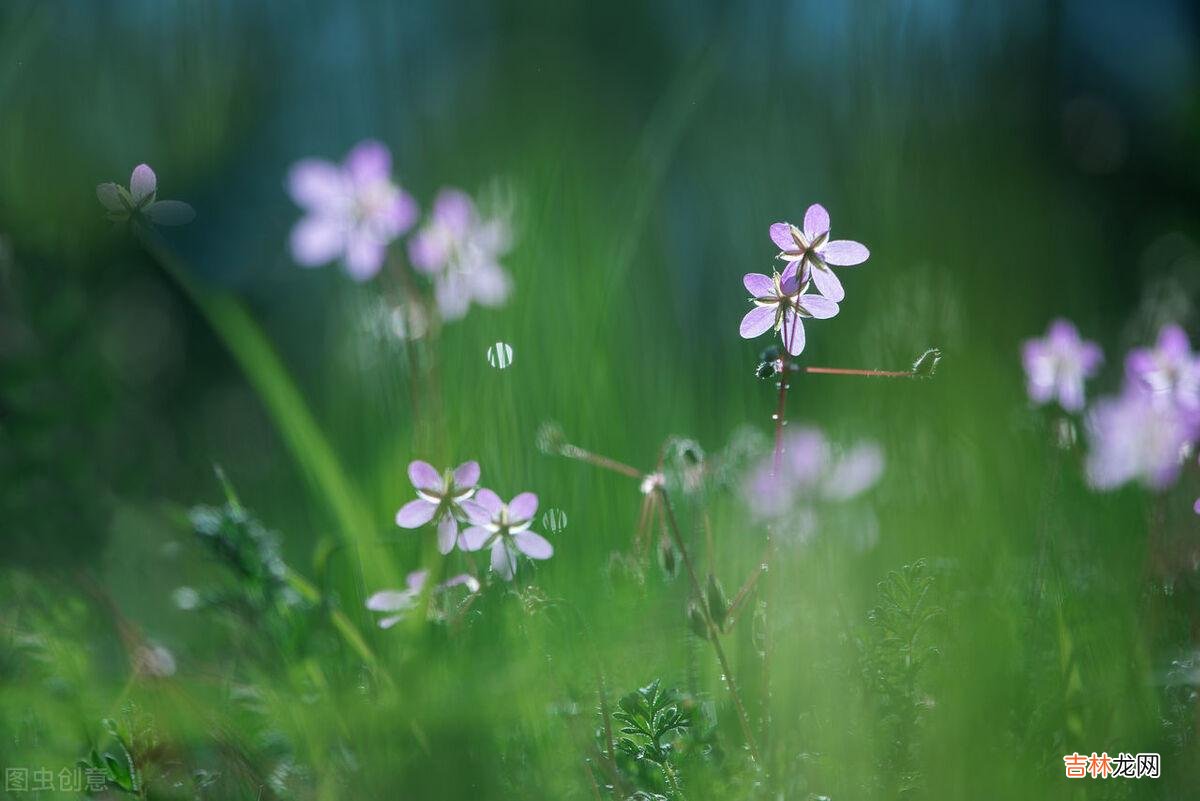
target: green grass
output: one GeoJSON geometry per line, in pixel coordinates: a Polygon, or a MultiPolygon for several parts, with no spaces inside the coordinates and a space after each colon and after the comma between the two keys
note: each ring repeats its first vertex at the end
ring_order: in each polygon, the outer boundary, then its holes
{"type": "MultiPolygon", "coordinates": [[[[1198,777],[1194,685],[1167,682],[1170,664],[1195,649],[1194,474],[1161,498],[1133,488],[1102,496],[1085,488],[1078,456],[1053,446],[1052,416],[1026,407],[1017,348],[1056,314],[1071,316],[1110,356],[1095,392],[1117,388],[1120,355],[1154,309],[1124,310],[1120,298],[1144,293],[1112,279],[1176,219],[1147,217],[1117,246],[1108,232],[1120,210],[1117,190],[1065,176],[1045,140],[1043,99],[1020,88],[1046,68],[1034,58],[1005,76],[942,69],[959,56],[899,34],[902,11],[856,9],[863,39],[827,69],[786,60],[746,8],[686,46],[664,35],[649,12],[565,10],[533,29],[503,9],[478,18],[446,17],[422,48],[423,21],[397,10],[348,3],[338,29],[354,52],[323,77],[313,55],[327,10],[163,11],[149,22],[73,16],[66,41],[32,4],[0,13],[0,229],[13,254],[0,262],[0,318],[24,333],[5,354],[0,425],[9,536],[0,588],[0,766],[63,769],[97,749],[121,755],[101,721],[112,718],[156,798],[609,798],[603,708],[655,680],[680,691],[693,725],[674,766],[685,798],[1186,798],[1198,777]],[[688,625],[689,579],[634,551],[642,498],[637,481],[537,449],[538,428],[555,420],[573,443],[650,472],[670,436],[695,438],[713,463],[746,427],[770,438],[776,388],[752,376],[761,342],[739,340],[743,273],[770,266],[768,224],[823,201],[839,234],[867,242],[872,261],[842,273],[848,296],[839,317],[809,325],[805,364],[902,370],[929,345],[946,351],[937,377],[919,382],[806,375],[791,385],[789,424],[817,424],[839,443],[876,439],[888,456],[882,483],[846,507],[824,514],[811,542],[779,539],[773,563],[723,642],[763,757],[755,767],[714,651],[688,625]],[[394,274],[357,287],[335,268],[305,272],[288,263],[284,241],[294,215],[280,184],[288,162],[310,152],[334,158],[367,134],[392,145],[400,177],[426,208],[440,184],[495,190],[514,202],[513,298],[411,346],[364,332],[362,316],[403,289],[394,274]],[[485,484],[506,498],[529,489],[569,517],[553,557],[509,586],[493,581],[460,619],[378,629],[362,601],[422,565],[448,576],[468,557],[438,558],[430,531],[399,531],[391,517],[412,494],[404,469],[414,457],[442,466],[477,458],[485,484]],[[193,535],[184,510],[227,501],[212,465],[220,465],[246,510],[279,536],[295,604],[237,579],[193,535]],[[153,162],[167,195],[195,201],[198,221],[143,248],[128,232],[110,232],[89,192],[144,159],[153,162]],[[1063,753],[1161,752],[1163,780],[1066,782],[1063,753]],[[177,610],[170,593],[182,584],[234,593],[239,613],[177,610]],[[146,640],[168,645],[178,665],[172,678],[139,677],[129,661],[146,640]],[[515,349],[511,369],[491,369],[484,352],[499,339],[515,349]],[[627,60],[609,50],[620,30],[636,30],[627,60]],[[449,74],[456,92],[443,107],[431,86],[449,74]],[[874,518],[878,543],[857,545],[874,518]],[[490,43],[472,62],[468,42],[490,43]]],[[[731,595],[762,563],[766,540],[733,489],[671,497],[701,581],[711,570],[731,595]]],[[[664,788],[661,769],[620,761],[623,790],[664,788]]],[[[1034,49],[1014,33],[1003,53],[1034,49]]]]}

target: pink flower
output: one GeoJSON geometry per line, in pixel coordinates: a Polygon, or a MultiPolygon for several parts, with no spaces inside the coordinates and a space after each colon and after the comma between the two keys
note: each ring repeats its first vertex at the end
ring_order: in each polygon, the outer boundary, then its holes
{"type": "Polygon", "coordinates": [[[166,200],[157,200],[157,179],[153,170],[146,164],[139,164],[131,174],[129,191],[117,183],[102,183],[97,186],[97,196],[102,205],[107,209],[109,218],[115,221],[124,221],[138,219],[159,225],[183,225],[194,219],[195,213],[191,206],[180,201],[166,200]]]}
{"type": "Polygon", "coordinates": [[[1096,343],[1082,340],[1075,326],[1065,319],[1057,319],[1051,323],[1045,338],[1027,340],[1022,346],[1022,359],[1026,374],[1028,395],[1038,406],[1055,399],[1065,411],[1076,412],[1084,407],[1084,381],[1098,370],[1103,360],[1102,352],[1096,343]]]}
{"type": "Polygon", "coordinates": [[[847,502],[867,491],[878,482],[884,469],[884,451],[874,442],[862,441],[845,450],[835,450],[820,429],[813,427],[791,429],[785,436],[779,466],[776,470],[774,454],[767,454],[750,467],[741,488],[742,498],[756,520],[771,522],[792,522],[802,531],[816,524],[816,507],[847,502]]]}
{"type": "Polygon", "coordinates": [[[1200,413],[1200,359],[1191,351],[1188,336],[1179,325],[1168,325],[1161,328],[1155,347],[1131,350],[1126,359],[1126,373],[1131,385],[1147,393],[1160,405],[1173,406],[1188,414],[1200,413]]]}
{"type": "MultiPolygon", "coordinates": [[[[387,629],[404,619],[407,613],[415,607],[428,578],[428,570],[410,572],[406,578],[406,588],[402,590],[385,590],[374,593],[367,600],[365,605],[368,610],[389,613],[386,617],[381,618],[378,624],[380,628],[387,629]]],[[[459,574],[434,587],[434,592],[440,594],[456,586],[465,586],[469,594],[477,593],[480,588],[479,581],[469,574],[459,574]]]]}
{"type": "Polygon", "coordinates": [[[1158,404],[1152,395],[1128,387],[1121,396],[1099,400],[1090,411],[1086,420],[1089,437],[1089,450],[1086,463],[1087,480],[1096,489],[1111,489],[1135,480],[1150,489],[1161,490],[1173,484],[1179,473],[1189,446],[1195,439],[1197,432],[1195,420],[1175,407],[1158,404]]]}
{"type": "Polygon", "coordinates": [[[462,319],[472,303],[486,306],[500,306],[506,301],[511,291],[511,279],[498,260],[511,248],[511,233],[506,222],[499,218],[482,218],[468,194],[456,189],[443,189],[438,194],[432,211],[425,223],[409,241],[409,257],[415,269],[431,277],[434,283],[434,296],[443,320],[462,319]]]}
{"type": "Polygon", "coordinates": [[[812,281],[823,295],[833,301],[839,302],[844,299],[844,288],[830,266],[856,266],[869,259],[869,250],[861,243],[850,240],[829,240],[830,228],[830,218],[824,207],[819,204],[813,204],[806,210],[802,229],[786,222],[775,223],[770,226],[770,238],[781,249],[777,257],[790,265],[799,265],[799,279],[801,283],[812,281]]]}
{"type": "Polygon", "coordinates": [[[440,473],[427,462],[416,460],[408,465],[408,474],[418,497],[403,506],[396,514],[396,522],[399,527],[412,529],[420,527],[437,518],[438,522],[438,548],[440,553],[447,554],[452,551],[458,538],[458,517],[465,517],[463,503],[473,495],[480,475],[478,462],[469,461],[460,465],[452,471],[440,473]]]}
{"type": "Polygon", "coordinates": [[[305,216],[293,227],[290,237],[290,248],[295,262],[305,267],[318,267],[340,258],[351,277],[358,281],[368,280],[380,270],[389,244],[412,226],[418,213],[415,202],[391,180],[391,154],[382,143],[369,140],[354,146],[341,166],[316,158],[303,159],[292,166],[287,176],[287,189],[293,200],[305,210],[305,216]]]}
{"type": "Polygon", "coordinates": [[[792,356],[800,355],[805,345],[805,333],[802,320],[806,318],[815,319],[829,319],[840,311],[837,303],[825,297],[807,294],[809,283],[800,283],[797,277],[797,263],[793,262],[787,266],[782,274],[776,272],[769,276],[757,272],[744,275],[744,285],[751,294],[751,301],[755,307],[744,316],[740,325],[740,335],[748,340],[772,329],[780,332],[781,341],[792,356]]]}
{"type": "Polygon", "coordinates": [[[476,551],[490,545],[492,570],[506,581],[511,581],[515,572],[515,560],[517,550],[534,560],[548,560],[553,554],[553,546],[544,538],[529,529],[538,508],[538,499],[535,494],[527,492],[519,494],[506,505],[492,490],[480,489],[473,499],[462,504],[472,525],[461,533],[460,546],[464,551],[476,551]]]}

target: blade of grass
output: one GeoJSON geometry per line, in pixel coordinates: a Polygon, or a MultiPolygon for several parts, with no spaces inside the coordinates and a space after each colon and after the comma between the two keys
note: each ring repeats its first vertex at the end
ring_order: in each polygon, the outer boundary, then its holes
{"type": "MultiPolygon", "coordinates": [[[[360,549],[369,545],[378,537],[375,524],[356,488],[346,474],[334,450],[320,429],[298,388],[271,343],[245,308],[232,295],[206,289],[193,279],[179,259],[154,232],[138,228],[138,238],[149,254],[189,297],[236,361],[259,396],[305,478],[331,512],[346,543],[360,549]]],[[[396,576],[388,554],[382,549],[370,547],[371,558],[363,561],[366,581],[377,584],[391,581],[396,576]]]]}

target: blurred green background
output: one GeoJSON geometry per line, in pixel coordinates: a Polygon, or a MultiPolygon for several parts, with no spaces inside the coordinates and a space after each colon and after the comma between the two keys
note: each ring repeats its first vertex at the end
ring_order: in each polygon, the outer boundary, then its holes
{"type": "MultiPolygon", "coordinates": [[[[1084,487],[1077,452],[1054,447],[1054,415],[1027,407],[1018,344],[1063,314],[1104,346],[1109,364],[1092,392],[1118,388],[1122,352],[1173,319],[1195,331],[1200,272],[1200,20],[1187,2],[660,2],[9,2],[0,7],[0,666],[0,766],[65,767],[107,741],[106,716],[141,732],[154,798],[610,798],[596,769],[597,672],[613,698],[658,678],[709,706],[723,756],[695,755],[683,767],[687,798],[1192,798],[1200,778],[1195,652],[1200,625],[1194,470],[1166,497],[1132,488],[1101,496],[1084,487]],[[763,623],[748,613],[725,642],[764,748],[765,773],[753,769],[715,658],[685,624],[688,583],[630,555],[642,500],[636,482],[538,451],[538,426],[557,420],[572,442],[650,471],[669,435],[688,436],[715,455],[747,424],[769,436],[776,389],[752,376],[762,342],[739,339],[743,273],[771,267],[770,222],[799,218],[813,201],[829,208],[836,234],[866,242],[872,260],[842,274],[848,296],[838,317],[809,325],[805,364],[901,370],[930,345],[947,354],[936,379],[904,382],[811,375],[793,382],[789,420],[821,426],[836,442],[876,439],[888,456],[883,480],[805,543],[782,542],[770,573],[770,690],[758,654],[763,623]],[[393,277],[357,286],[339,269],[299,270],[286,252],[287,232],[299,214],[282,188],[287,166],[306,155],[335,159],[369,136],[392,148],[396,177],[425,210],[444,184],[511,202],[518,244],[505,261],[516,287],[504,309],[476,309],[413,354],[380,323],[402,289],[393,277]],[[478,458],[485,484],[507,497],[528,489],[569,516],[555,553],[513,592],[489,586],[461,628],[415,624],[380,632],[362,599],[436,557],[427,534],[397,530],[391,516],[412,494],[404,469],[416,457],[441,466],[478,458]],[[323,613],[313,613],[301,640],[176,607],[172,591],[223,575],[192,537],[182,510],[224,501],[217,463],[253,515],[281,535],[282,557],[363,635],[379,664],[369,668],[323,613]],[[158,171],[160,194],[195,205],[196,222],[163,235],[176,275],[105,218],[93,190],[147,161],[158,171]],[[1072,751],[1161,752],[1163,779],[1065,781],[1061,756],[1072,751]],[[929,661],[910,671],[881,630],[899,570],[939,613],[907,638],[929,661]],[[144,638],[169,648],[178,667],[170,679],[150,680],[129,668],[128,645],[144,638]],[[299,392],[292,397],[244,327],[258,328],[299,392]],[[512,368],[492,370],[484,353],[497,340],[513,345],[512,368]],[[862,548],[863,527],[878,526],[875,546],[862,548]]],[[[765,539],[733,491],[674,499],[698,558],[732,590],[761,562],[765,539]]]]}

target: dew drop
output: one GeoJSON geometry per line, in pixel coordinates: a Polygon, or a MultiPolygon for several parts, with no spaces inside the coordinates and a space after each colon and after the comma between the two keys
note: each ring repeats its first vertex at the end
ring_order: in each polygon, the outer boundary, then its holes
{"type": "Polygon", "coordinates": [[[513,348],[507,343],[499,341],[489,347],[487,351],[487,361],[494,368],[503,370],[511,366],[513,359],[513,348]]]}
{"type": "Polygon", "coordinates": [[[772,413],[771,418],[773,420],[778,420],[780,415],[772,413]]]}
{"type": "Polygon", "coordinates": [[[567,527],[567,515],[563,510],[556,508],[551,508],[544,513],[542,520],[543,524],[549,532],[556,534],[560,533],[567,527]]]}

